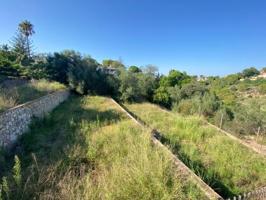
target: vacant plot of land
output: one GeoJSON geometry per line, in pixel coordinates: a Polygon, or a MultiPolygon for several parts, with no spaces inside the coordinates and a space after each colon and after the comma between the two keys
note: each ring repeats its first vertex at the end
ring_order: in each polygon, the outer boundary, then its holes
{"type": "Polygon", "coordinates": [[[57,82],[51,82],[44,80],[38,80],[40,81],[36,81],[21,85],[15,86],[16,87],[4,88],[0,87],[0,112],[1,112],[7,109],[26,102],[29,101],[36,99],[49,93],[60,90],[65,89],[65,86],[57,82]]]}
{"type": "MultiPolygon", "coordinates": [[[[2,175],[7,176],[8,189],[3,189],[2,196],[12,199],[128,199],[206,199],[198,189],[188,181],[181,178],[177,173],[168,155],[164,152],[151,145],[149,131],[138,126],[124,114],[120,110],[109,98],[97,97],[72,97],[56,109],[51,115],[40,121],[36,121],[32,126],[30,131],[21,138],[16,148],[10,156],[6,152],[0,159],[0,163],[2,175]],[[10,166],[14,164],[9,162],[13,159],[15,153],[19,156],[21,167],[21,173],[17,163],[11,172],[10,166]]],[[[2,181],[4,187],[6,182],[2,181]]]]}
{"type": "Polygon", "coordinates": [[[170,146],[170,147],[179,157],[184,162],[200,176],[220,194],[224,197],[228,197],[255,189],[266,185],[266,160],[248,149],[212,128],[208,126],[198,117],[183,117],[177,114],[165,112],[157,106],[147,103],[143,103],[141,104],[126,104],[126,107],[151,126],[162,132],[163,136],[162,141],[170,146]]]}

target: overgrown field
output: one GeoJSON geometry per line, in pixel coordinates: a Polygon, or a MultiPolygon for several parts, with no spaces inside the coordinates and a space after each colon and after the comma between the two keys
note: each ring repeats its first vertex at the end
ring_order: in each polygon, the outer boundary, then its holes
{"type": "Polygon", "coordinates": [[[147,103],[143,103],[139,104],[126,104],[126,107],[140,118],[151,126],[161,131],[163,135],[162,142],[169,145],[173,152],[175,152],[179,157],[182,160],[220,194],[225,198],[255,189],[266,185],[266,160],[253,152],[210,127],[206,125],[200,117],[194,116],[184,117],[177,114],[163,111],[160,107],[147,103]]]}
{"type": "Polygon", "coordinates": [[[7,199],[126,199],[161,199],[206,199],[194,185],[177,175],[176,170],[167,154],[151,144],[149,131],[139,127],[132,120],[128,119],[110,99],[102,97],[78,97],[72,96],[69,100],[61,105],[43,120],[34,121],[30,131],[22,136],[11,153],[2,153],[0,160],[0,176],[5,176],[2,180],[2,198],[7,199]],[[15,164],[11,162],[17,153],[15,164]]]}
{"type": "Polygon", "coordinates": [[[29,101],[33,100],[40,97],[52,92],[64,89],[65,87],[64,85],[57,82],[51,82],[44,80],[39,80],[37,81],[31,82],[27,84],[21,85],[19,85],[15,87],[8,88],[4,88],[0,86],[0,112],[1,112],[7,109],[26,102],[29,101]]]}

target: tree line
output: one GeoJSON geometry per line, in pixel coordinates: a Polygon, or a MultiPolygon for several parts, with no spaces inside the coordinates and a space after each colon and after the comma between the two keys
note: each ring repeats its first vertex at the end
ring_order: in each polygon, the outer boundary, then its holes
{"type": "MultiPolygon", "coordinates": [[[[67,50],[52,53],[35,55],[33,51],[33,43],[31,38],[35,32],[34,27],[29,21],[25,20],[19,24],[17,32],[9,45],[2,45],[0,49],[0,77],[22,77],[30,79],[44,79],[56,81],[67,85],[74,91],[80,94],[91,94],[110,95],[122,101],[134,102],[149,101],[179,112],[186,115],[193,114],[197,114],[202,115],[220,125],[221,117],[224,122],[232,122],[238,118],[237,124],[246,123],[252,121],[250,112],[241,110],[242,114],[240,114],[239,106],[234,93],[234,87],[239,83],[241,79],[258,75],[260,72],[254,67],[248,68],[239,73],[230,75],[225,77],[208,77],[204,80],[198,80],[196,76],[192,76],[180,71],[174,69],[170,70],[167,75],[159,74],[157,67],[152,65],[148,65],[144,67],[134,66],[126,67],[121,61],[109,59],[103,60],[101,64],[88,55],[84,55],[74,50],[67,50]]],[[[266,131],[262,121],[258,120],[254,126],[263,127],[259,130],[266,131]]],[[[259,87],[266,88],[266,83],[262,79],[259,87]]]]}

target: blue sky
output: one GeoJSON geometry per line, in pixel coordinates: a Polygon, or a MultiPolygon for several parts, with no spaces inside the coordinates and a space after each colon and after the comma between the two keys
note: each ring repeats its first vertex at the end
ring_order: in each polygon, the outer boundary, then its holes
{"type": "Polygon", "coordinates": [[[0,43],[7,43],[15,33],[18,23],[25,19],[30,20],[35,26],[36,34],[32,37],[37,52],[49,52],[60,51],[64,49],[73,49],[92,56],[100,62],[104,58],[122,59],[125,64],[143,66],[149,64],[157,65],[161,73],[166,73],[171,69],[177,69],[195,75],[224,75],[240,71],[245,67],[254,66],[260,68],[266,66],[266,0],[260,0],[41,0],[1,0],[0,7],[0,43]]]}

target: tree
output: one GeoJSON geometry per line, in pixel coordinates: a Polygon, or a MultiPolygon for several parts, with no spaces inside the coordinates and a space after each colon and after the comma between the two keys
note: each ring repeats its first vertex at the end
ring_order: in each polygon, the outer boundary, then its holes
{"type": "Polygon", "coordinates": [[[171,106],[171,100],[170,95],[166,87],[161,86],[155,90],[155,95],[154,93],[153,100],[154,102],[166,107],[166,108],[170,108],[171,106]]]}
{"type": "Polygon", "coordinates": [[[71,55],[72,58],[76,56],[76,57],[69,66],[67,75],[69,84],[71,88],[75,90],[79,93],[82,94],[93,93],[97,93],[100,89],[100,87],[104,85],[105,80],[101,78],[101,76],[100,71],[96,71],[99,65],[95,60],[88,56],[82,57],[81,57],[79,53],[69,52],[72,56],[71,55]]]}
{"type": "Polygon", "coordinates": [[[24,36],[19,32],[18,31],[14,37],[11,42],[12,44],[13,52],[15,52],[16,56],[16,62],[23,65],[27,65],[28,58],[27,53],[27,44],[24,36]]]}
{"type": "Polygon", "coordinates": [[[72,50],[65,50],[61,52],[56,52],[53,54],[48,55],[46,58],[46,66],[49,79],[57,81],[65,84],[68,83],[68,75],[69,70],[71,67],[75,67],[81,64],[82,60],[82,57],[80,53],[72,50]]]}
{"type": "Polygon", "coordinates": [[[140,88],[143,98],[149,101],[153,101],[153,96],[155,91],[159,86],[159,81],[157,72],[157,68],[153,66],[149,65],[142,69],[143,73],[138,73],[139,88],[140,88]]]}
{"type": "Polygon", "coordinates": [[[129,72],[136,73],[142,72],[142,71],[139,67],[135,66],[130,66],[128,69],[129,72]]]}
{"type": "Polygon", "coordinates": [[[2,45],[0,48],[0,75],[9,76],[19,76],[22,71],[19,65],[15,62],[16,58],[16,57],[13,51],[12,52],[8,45],[2,45]]]}
{"type": "Polygon", "coordinates": [[[260,74],[260,72],[254,67],[249,67],[251,68],[244,69],[242,72],[243,77],[247,78],[250,77],[255,76],[260,74]]]}
{"type": "Polygon", "coordinates": [[[121,68],[125,68],[124,64],[120,61],[116,60],[106,59],[102,61],[103,68],[104,67],[119,68],[117,69],[121,68]]]}
{"type": "Polygon", "coordinates": [[[174,87],[176,85],[182,86],[183,84],[188,83],[193,79],[185,73],[183,73],[177,70],[170,70],[169,74],[167,75],[169,76],[163,76],[160,81],[160,86],[169,87],[174,87]]]}
{"type": "Polygon", "coordinates": [[[31,43],[29,37],[33,35],[35,33],[33,24],[31,24],[31,22],[27,20],[22,21],[19,25],[19,31],[25,38],[27,50],[27,55],[30,59],[31,55],[31,43]]]}
{"type": "Polygon", "coordinates": [[[181,88],[180,93],[181,98],[190,98],[195,95],[203,96],[208,90],[206,86],[205,87],[204,83],[196,82],[191,82],[193,83],[186,84],[181,88]]]}
{"type": "Polygon", "coordinates": [[[139,79],[136,73],[128,72],[130,71],[123,70],[119,77],[120,81],[120,83],[119,92],[121,93],[121,97],[119,98],[123,101],[127,101],[130,102],[134,101],[138,101],[142,99],[141,89],[140,88],[139,79]]]}

